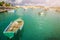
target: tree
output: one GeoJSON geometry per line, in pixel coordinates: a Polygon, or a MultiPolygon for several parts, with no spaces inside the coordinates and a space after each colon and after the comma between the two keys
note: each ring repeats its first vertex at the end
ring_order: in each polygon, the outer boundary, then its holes
{"type": "Polygon", "coordinates": [[[6,3],[6,6],[10,6],[10,3],[6,3]]]}
{"type": "Polygon", "coordinates": [[[11,4],[9,3],[5,3],[3,0],[1,3],[0,1],[0,6],[4,6],[3,5],[7,6],[11,6],[11,4]]]}
{"type": "Polygon", "coordinates": [[[4,3],[0,2],[0,6],[3,6],[3,4],[4,3]]]}
{"type": "Polygon", "coordinates": [[[2,4],[5,4],[4,0],[3,2],[2,0],[2,4]]]}

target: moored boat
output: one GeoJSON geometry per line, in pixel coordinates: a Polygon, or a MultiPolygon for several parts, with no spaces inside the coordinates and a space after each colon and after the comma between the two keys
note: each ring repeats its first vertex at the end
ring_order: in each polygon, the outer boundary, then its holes
{"type": "Polygon", "coordinates": [[[16,33],[17,35],[18,30],[20,30],[21,31],[23,27],[24,23],[24,21],[23,20],[19,18],[20,19],[18,19],[13,22],[11,22],[3,32],[4,35],[11,39],[12,38],[13,38],[16,33]]]}
{"type": "Polygon", "coordinates": [[[13,12],[14,14],[15,10],[11,9],[13,10],[7,10],[7,12],[13,12]]]}

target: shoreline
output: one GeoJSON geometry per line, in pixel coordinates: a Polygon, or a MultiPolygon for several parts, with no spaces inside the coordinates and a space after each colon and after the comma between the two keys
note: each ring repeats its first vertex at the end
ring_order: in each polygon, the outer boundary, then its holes
{"type": "Polygon", "coordinates": [[[41,8],[45,10],[50,10],[48,9],[56,10],[60,10],[60,7],[56,7],[44,6],[20,6],[16,8],[22,8],[26,9],[30,8],[34,9],[41,8]]]}
{"type": "Polygon", "coordinates": [[[21,8],[25,9],[25,10],[29,8],[34,9],[41,9],[41,8],[46,11],[51,9],[52,10],[57,11],[55,12],[60,12],[60,7],[54,7],[42,6],[14,6],[6,7],[0,6],[0,11],[3,10],[2,12],[7,11],[11,9],[21,8]]]}

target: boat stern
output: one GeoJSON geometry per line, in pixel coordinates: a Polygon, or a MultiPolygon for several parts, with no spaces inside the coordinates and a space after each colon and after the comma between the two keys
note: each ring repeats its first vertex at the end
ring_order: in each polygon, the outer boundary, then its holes
{"type": "Polygon", "coordinates": [[[4,35],[11,39],[12,38],[14,37],[14,32],[3,32],[4,35]]]}

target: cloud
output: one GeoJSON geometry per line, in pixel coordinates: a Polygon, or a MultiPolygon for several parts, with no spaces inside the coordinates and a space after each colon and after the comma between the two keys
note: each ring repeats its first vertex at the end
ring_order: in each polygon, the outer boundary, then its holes
{"type": "MultiPolygon", "coordinates": [[[[3,0],[9,2],[13,4],[21,4],[26,5],[24,4],[31,5],[39,5],[50,6],[60,6],[60,0],[3,0]]],[[[2,0],[0,0],[0,1],[4,1],[2,0]]]]}
{"type": "Polygon", "coordinates": [[[36,3],[45,3],[46,0],[31,0],[31,2],[36,3]]]}
{"type": "Polygon", "coordinates": [[[0,0],[1,1],[7,1],[5,0],[0,0]]]}
{"type": "Polygon", "coordinates": [[[23,1],[21,0],[6,0],[6,2],[8,2],[12,4],[19,4],[23,1]]]}
{"type": "Polygon", "coordinates": [[[22,0],[15,0],[15,4],[16,3],[18,4],[22,2],[22,0]]]}
{"type": "Polygon", "coordinates": [[[50,1],[47,0],[46,3],[46,5],[51,6],[60,6],[60,0],[48,0],[50,1]]]}

